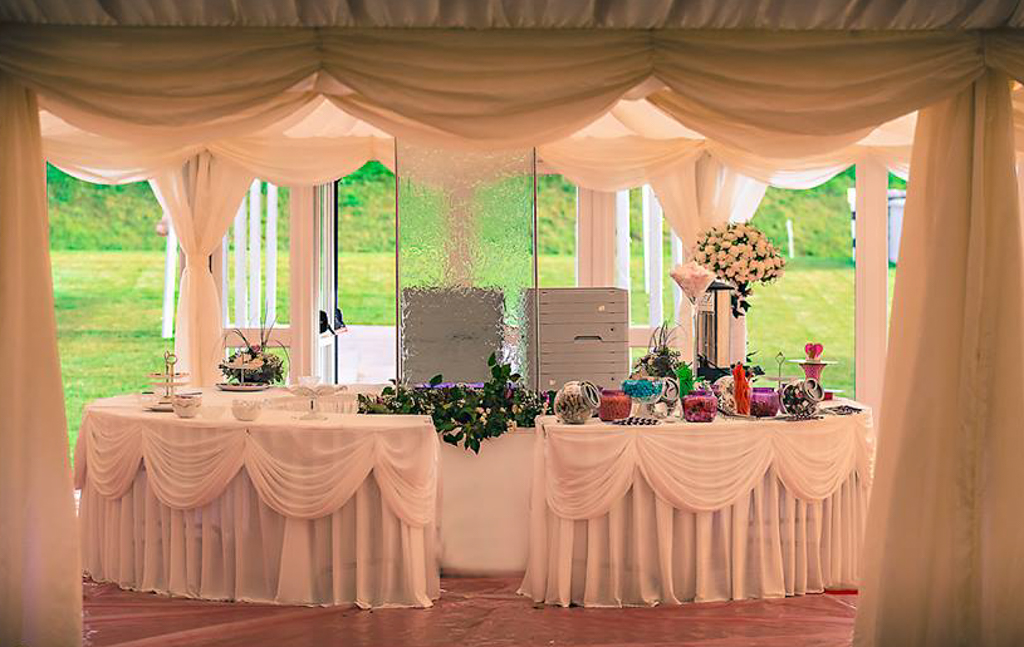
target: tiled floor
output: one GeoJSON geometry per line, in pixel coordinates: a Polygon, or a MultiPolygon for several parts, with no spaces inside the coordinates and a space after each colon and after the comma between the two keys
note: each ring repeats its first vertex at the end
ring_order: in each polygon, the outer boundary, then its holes
{"type": "Polygon", "coordinates": [[[682,606],[630,609],[535,608],[530,600],[516,595],[517,579],[443,579],[443,595],[433,608],[366,611],[357,609],[285,607],[172,599],[150,594],[122,591],[114,586],[86,582],[84,604],[85,646],[177,647],[186,645],[236,647],[299,647],[388,645],[408,647],[459,645],[470,647],[556,645],[599,647],[621,647],[639,645],[670,645],[815,647],[849,645],[857,596],[827,594],[777,600],[692,604],[682,606]]]}

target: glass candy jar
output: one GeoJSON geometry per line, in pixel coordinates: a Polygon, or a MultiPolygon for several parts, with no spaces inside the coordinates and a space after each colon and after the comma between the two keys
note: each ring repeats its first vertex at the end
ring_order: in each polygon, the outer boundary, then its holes
{"type": "Polygon", "coordinates": [[[601,420],[607,422],[624,419],[630,416],[632,404],[631,398],[622,390],[610,389],[604,389],[601,393],[601,398],[599,410],[599,416],[601,420]]]}
{"type": "Polygon", "coordinates": [[[750,408],[751,415],[758,417],[773,417],[778,414],[780,406],[780,401],[777,391],[771,387],[754,387],[752,391],[750,408]]]}
{"type": "Polygon", "coordinates": [[[718,403],[717,399],[713,393],[709,391],[694,391],[683,398],[683,413],[684,419],[688,422],[711,422],[715,418],[718,408],[718,403]]]}

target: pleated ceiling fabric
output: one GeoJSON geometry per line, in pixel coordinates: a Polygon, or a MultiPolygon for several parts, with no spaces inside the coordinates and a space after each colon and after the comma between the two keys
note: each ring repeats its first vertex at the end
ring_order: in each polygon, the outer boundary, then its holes
{"type": "Polygon", "coordinates": [[[411,2],[407,0],[243,0],[199,3],[138,0],[115,2],[100,0],[9,0],[0,6],[0,21],[84,25],[292,27],[508,28],[751,29],[798,29],[843,30],[893,29],[908,30],[973,29],[1024,26],[1024,10],[1019,0],[936,1],[932,0],[815,0],[812,4],[801,0],[745,0],[737,3],[718,0],[602,0],[446,0],[442,2],[411,2]]]}

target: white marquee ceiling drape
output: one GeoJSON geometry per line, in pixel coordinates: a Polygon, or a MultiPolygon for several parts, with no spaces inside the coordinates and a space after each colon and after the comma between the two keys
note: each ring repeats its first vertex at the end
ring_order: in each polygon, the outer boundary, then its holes
{"type": "MultiPolygon", "coordinates": [[[[934,636],[954,636],[962,644],[1013,644],[1024,630],[1015,595],[997,594],[1024,589],[1024,569],[997,567],[1024,561],[1016,521],[1008,512],[1019,473],[1006,458],[1024,454],[1015,409],[1024,398],[1020,380],[1001,379],[1021,363],[1021,243],[1016,185],[1012,178],[1011,109],[1007,76],[1024,79],[1024,35],[1018,32],[806,33],[593,30],[560,32],[516,31],[106,28],[0,25],[0,104],[4,163],[0,168],[0,225],[22,244],[3,248],[0,312],[19,340],[11,368],[47,411],[61,410],[45,236],[38,117],[18,107],[38,93],[42,105],[69,125],[140,148],[165,170],[226,140],[250,143],[221,149],[225,157],[253,172],[266,150],[302,150],[296,141],[267,138],[268,128],[322,108],[320,96],[375,128],[422,143],[485,148],[557,144],[610,111],[614,117],[625,95],[639,87],[655,107],[710,140],[670,147],[643,137],[647,150],[626,156],[635,174],[672,175],[705,154],[757,180],[806,182],[785,172],[786,162],[823,175],[862,155],[902,155],[901,142],[862,148],[872,129],[923,107],[916,135],[914,186],[907,207],[907,229],[921,234],[901,262],[886,384],[890,386],[882,418],[876,496],[894,501],[872,510],[873,551],[858,629],[858,644],[934,644],[934,636]],[[933,466],[950,465],[949,496],[917,499],[914,511],[906,508],[915,482],[933,466]],[[917,558],[899,561],[902,545],[888,543],[894,535],[925,543],[917,558]],[[923,383],[933,398],[928,407],[909,405],[923,383]],[[897,611],[913,617],[899,627],[897,611]],[[780,162],[767,171],[756,160],[780,162]]],[[[66,470],[66,452],[58,446],[64,423],[16,405],[7,423],[45,474],[66,470]],[[48,442],[27,443],[45,433],[48,442]]],[[[75,598],[77,574],[37,569],[0,585],[0,608],[27,578],[47,593],[25,603],[46,618],[64,613],[75,598]]],[[[67,481],[37,491],[14,480],[2,493],[53,513],[43,522],[15,510],[25,534],[61,532],[69,517],[67,481]]],[[[4,616],[1,630],[41,636],[40,645],[77,641],[73,623],[41,627],[36,620],[4,616]]],[[[1017,20],[1018,6],[991,1],[977,11],[944,16],[948,20],[1017,20]]],[[[370,131],[356,152],[321,144],[339,168],[360,158],[377,135],[370,131]]],[[[578,150],[557,149],[589,173],[600,171],[585,137],[578,150]]],[[[75,160],[71,141],[48,140],[46,154],[75,160]]],[[[7,473],[25,454],[0,452],[0,479],[7,473]]],[[[39,19],[39,4],[25,2],[17,9],[39,19]]],[[[278,159],[268,175],[294,173],[278,159]]],[[[26,546],[15,543],[8,555],[21,561],[26,546]]],[[[146,171],[136,160],[122,178],[146,171]]],[[[102,174],[103,159],[82,172],[102,174]]],[[[923,4],[907,10],[920,18],[923,4]]],[[[626,105],[619,123],[630,123],[626,105]]],[[[618,170],[614,182],[631,179],[618,170]]]]}

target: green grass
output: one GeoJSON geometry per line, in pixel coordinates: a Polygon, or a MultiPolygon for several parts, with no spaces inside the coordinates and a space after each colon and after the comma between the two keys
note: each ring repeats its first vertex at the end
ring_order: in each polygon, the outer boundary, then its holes
{"type": "MultiPolygon", "coordinates": [[[[146,373],[160,369],[162,352],[173,345],[160,337],[163,269],[163,253],[156,251],[53,251],[52,256],[59,341],[71,444],[75,442],[84,403],[97,399],[146,387],[146,373]]],[[[849,262],[799,258],[792,261],[785,277],[774,285],[756,286],[749,318],[749,347],[759,352],[754,358],[769,372],[774,372],[774,356],[780,349],[789,357],[799,357],[807,340],[821,341],[826,347],[826,357],[841,362],[825,371],[826,385],[853,393],[854,269],[849,262]]],[[[394,325],[394,302],[393,255],[384,253],[354,253],[341,256],[341,298],[348,323],[394,325]]],[[[539,258],[540,285],[547,287],[570,286],[574,281],[574,262],[571,256],[544,255],[539,258]]],[[[647,324],[647,297],[642,291],[642,272],[637,259],[632,266],[634,324],[647,324]]],[[[287,287],[288,265],[286,256],[279,259],[279,285],[287,287]]],[[[671,294],[666,281],[664,313],[672,313],[671,294]]]]}

